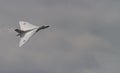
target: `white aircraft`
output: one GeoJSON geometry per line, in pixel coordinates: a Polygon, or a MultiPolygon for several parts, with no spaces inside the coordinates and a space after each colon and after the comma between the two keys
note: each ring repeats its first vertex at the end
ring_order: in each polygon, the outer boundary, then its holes
{"type": "Polygon", "coordinates": [[[24,21],[20,21],[19,23],[20,27],[20,29],[15,29],[15,30],[18,34],[16,35],[20,37],[19,47],[23,46],[29,39],[29,38],[39,31],[39,30],[44,29],[50,27],[48,25],[46,26],[36,26],[24,21]]]}

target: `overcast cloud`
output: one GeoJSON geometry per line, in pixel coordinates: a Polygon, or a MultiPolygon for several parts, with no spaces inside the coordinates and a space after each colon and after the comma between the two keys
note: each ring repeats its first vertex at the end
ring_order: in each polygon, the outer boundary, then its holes
{"type": "Polygon", "coordinates": [[[120,35],[120,1],[118,0],[63,0],[0,0],[0,73],[119,73],[120,71],[120,45],[119,47],[120,41],[119,39],[120,35]],[[35,25],[39,25],[40,26],[45,24],[45,25],[49,24],[51,27],[45,30],[42,30],[29,40],[29,42],[24,45],[24,46],[20,48],[18,47],[19,39],[20,38],[16,37],[16,32],[14,32],[14,28],[19,28],[18,22],[21,20],[24,20],[29,22],[35,25]]]}

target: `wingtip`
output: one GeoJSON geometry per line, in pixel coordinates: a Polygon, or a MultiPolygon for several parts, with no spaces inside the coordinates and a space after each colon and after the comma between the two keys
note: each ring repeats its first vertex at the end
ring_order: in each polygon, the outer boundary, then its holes
{"type": "Polygon", "coordinates": [[[19,44],[19,47],[22,47],[23,45],[24,44],[19,44]]]}
{"type": "Polygon", "coordinates": [[[18,46],[21,47],[21,45],[18,46]]]}

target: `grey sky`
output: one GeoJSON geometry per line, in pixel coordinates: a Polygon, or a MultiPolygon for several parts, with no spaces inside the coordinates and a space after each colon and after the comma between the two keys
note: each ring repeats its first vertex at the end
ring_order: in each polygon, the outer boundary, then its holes
{"type": "Polygon", "coordinates": [[[119,39],[120,35],[120,1],[118,0],[64,0],[0,0],[0,73],[119,73],[120,71],[120,53],[119,55],[120,49],[120,45],[119,47],[120,41],[119,39]],[[51,27],[45,30],[38,32],[35,36],[31,38],[29,42],[24,46],[20,48],[18,46],[18,42],[19,40],[17,36],[16,38],[16,32],[12,31],[16,28],[19,28],[18,22],[21,20],[24,20],[36,25],[40,25],[49,24],[51,27]]]}

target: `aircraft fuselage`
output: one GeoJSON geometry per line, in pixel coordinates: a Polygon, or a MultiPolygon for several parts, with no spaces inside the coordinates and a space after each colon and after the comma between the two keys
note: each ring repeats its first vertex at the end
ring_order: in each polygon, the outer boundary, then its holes
{"type": "Polygon", "coordinates": [[[48,26],[40,26],[42,27],[32,29],[30,30],[24,31],[19,29],[15,29],[15,31],[18,33],[17,36],[22,37],[28,32],[33,30],[36,29],[37,29],[36,32],[39,32],[37,31],[50,27],[48,26]]]}

